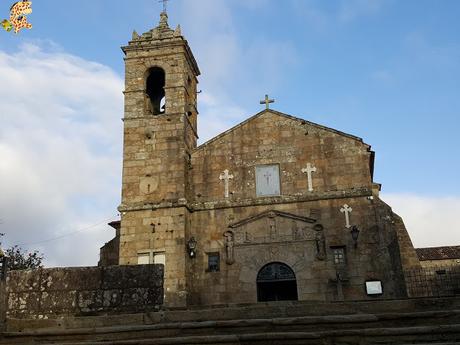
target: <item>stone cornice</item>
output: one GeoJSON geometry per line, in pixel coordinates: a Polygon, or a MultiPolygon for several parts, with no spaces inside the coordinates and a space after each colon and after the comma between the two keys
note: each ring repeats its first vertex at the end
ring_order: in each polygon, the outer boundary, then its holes
{"type": "Polygon", "coordinates": [[[259,220],[263,218],[272,218],[277,216],[291,219],[296,220],[307,223],[315,223],[316,221],[315,219],[308,217],[304,217],[285,212],[280,211],[276,210],[270,210],[251,216],[237,222],[229,225],[229,228],[237,228],[252,222],[259,220]]]}
{"type": "MultiPolygon", "coordinates": [[[[133,51],[149,51],[167,48],[174,47],[183,47],[185,51],[184,54],[186,58],[190,63],[194,73],[198,77],[201,73],[195,58],[188,44],[187,40],[175,38],[170,38],[172,39],[167,39],[154,41],[150,40],[142,40],[134,42],[130,42],[128,46],[121,47],[122,51],[126,54],[133,51]]],[[[137,59],[140,57],[131,57],[126,56],[125,60],[133,59],[137,59]]]]}
{"type": "Polygon", "coordinates": [[[167,208],[185,207],[191,212],[241,207],[261,206],[282,204],[317,201],[324,200],[352,198],[372,196],[372,190],[369,188],[363,188],[339,191],[333,191],[313,193],[307,195],[252,198],[233,200],[222,200],[203,202],[189,202],[184,198],[174,201],[167,201],[159,203],[134,203],[130,205],[119,205],[118,212],[126,212],[146,210],[153,210],[167,208]]]}

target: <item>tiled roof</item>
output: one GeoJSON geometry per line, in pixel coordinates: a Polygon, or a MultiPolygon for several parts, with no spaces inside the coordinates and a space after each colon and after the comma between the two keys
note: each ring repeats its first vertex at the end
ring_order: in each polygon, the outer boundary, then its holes
{"type": "Polygon", "coordinates": [[[417,248],[416,251],[418,257],[420,261],[433,260],[459,259],[460,259],[460,246],[446,246],[444,247],[417,248]]]}

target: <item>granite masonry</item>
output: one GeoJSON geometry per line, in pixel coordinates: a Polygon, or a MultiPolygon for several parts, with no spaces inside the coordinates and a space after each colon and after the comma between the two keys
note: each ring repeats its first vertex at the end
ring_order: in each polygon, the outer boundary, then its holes
{"type": "Polygon", "coordinates": [[[239,303],[286,299],[329,301],[404,297],[406,292],[403,270],[420,267],[418,259],[402,220],[379,197],[380,185],[373,180],[374,166],[374,152],[361,138],[270,109],[267,101],[266,109],[202,145],[197,146],[198,132],[197,87],[200,71],[179,26],[174,30],[169,27],[166,13],[161,13],[160,25],[141,35],[134,32],[132,39],[123,49],[126,56],[123,174],[120,230],[115,242],[120,244],[115,255],[108,244],[100,257],[117,256],[120,265],[160,263],[165,265],[165,305],[169,307],[239,303]]]}
{"type": "Polygon", "coordinates": [[[163,303],[163,265],[138,265],[130,266],[93,267],[41,269],[9,272],[6,281],[6,291],[2,290],[1,294],[6,296],[7,306],[6,317],[18,319],[44,319],[68,316],[82,316],[86,315],[145,312],[157,310],[163,303]]]}

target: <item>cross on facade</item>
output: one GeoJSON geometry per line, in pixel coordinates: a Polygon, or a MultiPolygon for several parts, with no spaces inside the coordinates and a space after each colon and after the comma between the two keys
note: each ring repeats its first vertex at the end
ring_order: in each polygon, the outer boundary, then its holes
{"type": "Polygon", "coordinates": [[[351,227],[350,222],[350,213],[352,212],[352,208],[350,207],[346,204],[344,204],[342,208],[341,207],[340,212],[344,213],[345,215],[346,226],[345,226],[347,229],[351,227]]]}
{"type": "Polygon", "coordinates": [[[167,2],[171,0],[160,0],[157,2],[162,3],[163,3],[163,12],[166,13],[167,11],[167,2]]]}
{"type": "Polygon", "coordinates": [[[317,168],[312,165],[311,163],[307,163],[307,167],[302,169],[301,171],[307,175],[308,185],[308,191],[313,191],[312,174],[312,173],[317,171],[317,168]]]}
{"type": "Polygon", "coordinates": [[[233,175],[230,175],[228,170],[227,168],[224,172],[220,174],[219,179],[224,181],[225,197],[226,198],[230,197],[229,196],[229,180],[232,179],[233,179],[233,175]]]}
{"type": "Polygon", "coordinates": [[[260,104],[265,104],[266,106],[267,111],[269,109],[269,105],[270,103],[274,103],[276,101],[273,99],[269,99],[269,96],[267,95],[265,95],[265,99],[261,101],[260,100],[260,104]]]}
{"type": "Polygon", "coordinates": [[[271,185],[270,184],[270,179],[272,175],[271,174],[268,170],[264,175],[264,178],[265,176],[267,182],[267,186],[271,185]]]}

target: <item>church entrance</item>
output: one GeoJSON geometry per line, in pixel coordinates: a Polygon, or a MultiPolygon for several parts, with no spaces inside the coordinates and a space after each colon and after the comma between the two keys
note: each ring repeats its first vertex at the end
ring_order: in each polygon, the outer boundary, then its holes
{"type": "Polygon", "coordinates": [[[298,300],[296,278],[294,272],[290,267],[282,263],[271,263],[264,266],[259,272],[257,278],[257,294],[259,302],[271,301],[298,300]]]}

